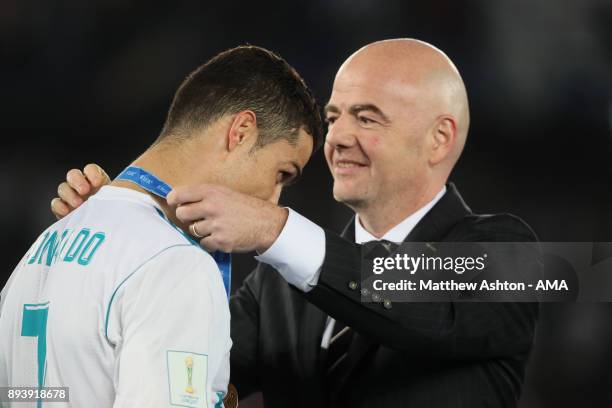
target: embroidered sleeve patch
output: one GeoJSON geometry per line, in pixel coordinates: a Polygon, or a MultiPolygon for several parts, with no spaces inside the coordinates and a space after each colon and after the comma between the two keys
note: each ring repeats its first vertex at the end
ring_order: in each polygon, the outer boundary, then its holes
{"type": "Polygon", "coordinates": [[[206,355],[183,351],[179,351],[167,350],[167,364],[169,387],[170,401],[170,405],[191,408],[202,408],[207,406],[206,391],[208,368],[208,356],[206,355]]]}

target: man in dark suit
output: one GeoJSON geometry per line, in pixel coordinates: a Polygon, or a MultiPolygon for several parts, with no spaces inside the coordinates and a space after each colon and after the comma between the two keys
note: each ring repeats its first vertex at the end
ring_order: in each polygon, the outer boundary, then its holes
{"type": "MultiPolygon", "coordinates": [[[[358,282],[360,274],[360,249],[352,242],[355,237],[352,221],[341,237],[326,231],[326,254],[318,284],[308,294],[291,287],[271,266],[262,264],[248,277],[231,301],[233,348],[231,354],[231,378],[242,396],[262,389],[266,407],[324,407],[328,401],[338,407],[516,407],[523,379],[525,363],[531,347],[537,309],[532,303],[396,303],[389,305],[382,302],[361,303],[359,289],[351,287],[351,282],[358,282]],[[333,373],[339,378],[331,378],[321,366],[321,343],[328,315],[350,327],[353,332],[347,352],[345,367],[333,373]]],[[[446,193],[409,234],[407,241],[504,241],[513,242],[534,240],[534,235],[522,221],[509,215],[485,216],[473,214],[465,204],[454,186],[449,183],[446,193]]]]}
{"type": "MultiPolygon", "coordinates": [[[[389,40],[368,45],[351,56],[338,71],[326,113],[329,126],[324,152],[334,179],[334,197],[354,210],[356,215],[340,237],[313,224],[295,212],[216,186],[179,187],[169,195],[169,203],[179,205],[176,217],[189,224],[205,248],[229,251],[257,250],[261,263],[231,299],[232,327],[231,378],[242,397],[261,390],[266,407],[516,407],[537,319],[537,306],[529,303],[391,302],[360,286],[361,256],[360,244],[371,240],[404,241],[448,241],[523,242],[537,239],[526,223],[511,215],[482,216],[471,213],[453,184],[446,181],[463,148],[470,123],[466,91],[458,71],[446,55],[431,45],[415,40],[389,40]],[[372,302],[361,302],[362,296],[371,298],[372,302]]],[[[511,270],[533,260],[519,257],[508,260],[506,267],[511,270]]]]}

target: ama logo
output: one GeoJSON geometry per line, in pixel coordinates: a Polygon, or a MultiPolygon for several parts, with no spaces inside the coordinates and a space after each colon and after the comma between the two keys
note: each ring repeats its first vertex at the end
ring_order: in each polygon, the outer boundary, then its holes
{"type": "Polygon", "coordinates": [[[562,290],[568,291],[569,289],[567,284],[565,280],[539,280],[536,286],[535,290],[553,290],[557,291],[562,290]]]}

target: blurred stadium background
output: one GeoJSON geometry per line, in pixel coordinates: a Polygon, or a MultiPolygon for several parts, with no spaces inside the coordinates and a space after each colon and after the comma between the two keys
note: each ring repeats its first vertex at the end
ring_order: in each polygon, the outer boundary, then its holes
{"type": "MultiPolygon", "coordinates": [[[[453,59],[465,79],[471,103],[472,125],[466,150],[452,178],[475,212],[512,212],[526,219],[544,241],[612,241],[612,2],[608,0],[492,0],[410,2],[398,0],[316,0],[305,2],[217,2],[177,1],[162,3],[131,0],[81,1],[3,0],[0,4],[0,67],[2,144],[0,166],[0,215],[3,234],[0,286],[40,231],[53,221],[48,205],[67,169],[91,162],[101,163],[113,177],[157,136],[172,96],[179,83],[191,70],[221,50],[246,43],[264,46],[281,54],[302,74],[322,104],[328,98],[336,69],[349,54],[367,43],[385,38],[416,37],[440,47],[453,59]]],[[[544,304],[520,408],[571,407],[603,407],[612,405],[612,304],[544,304]]],[[[325,227],[340,230],[351,213],[332,199],[330,177],[320,151],[307,166],[304,180],[284,193],[282,201],[325,227]]],[[[237,287],[255,262],[246,255],[235,258],[233,287],[237,287]]],[[[255,398],[241,406],[257,407],[261,403],[255,398]]]]}

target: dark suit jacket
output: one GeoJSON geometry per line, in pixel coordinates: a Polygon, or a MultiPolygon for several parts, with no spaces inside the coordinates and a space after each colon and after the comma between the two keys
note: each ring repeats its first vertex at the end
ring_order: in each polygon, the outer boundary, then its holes
{"type": "MultiPolygon", "coordinates": [[[[358,289],[351,289],[347,283],[360,280],[360,247],[354,243],[354,230],[352,221],[341,237],[326,231],[326,255],[317,286],[306,294],[289,285],[272,267],[260,264],[231,299],[233,349],[231,353],[231,381],[236,385],[241,398],[255,391],[262,390],[266,408],[285,407],[462,407],[516,407],[521,390],[525,366],[532,344],[538,309],[535,303],[393,303],[389,310],[379,303],[361,303],[358,289]],[[348,356],[350,369],[338,386],[328,390],[318,365],[321,338],[328,314],[355,330],[348,356]]],[[[535,234],[524,222],[512,215],[475,215],[465,204],[454,186],[449,183],[447,192],[407,237],[408,241],[426,242],[453,241],[523,242],[536,240],[535,234]]]]}

